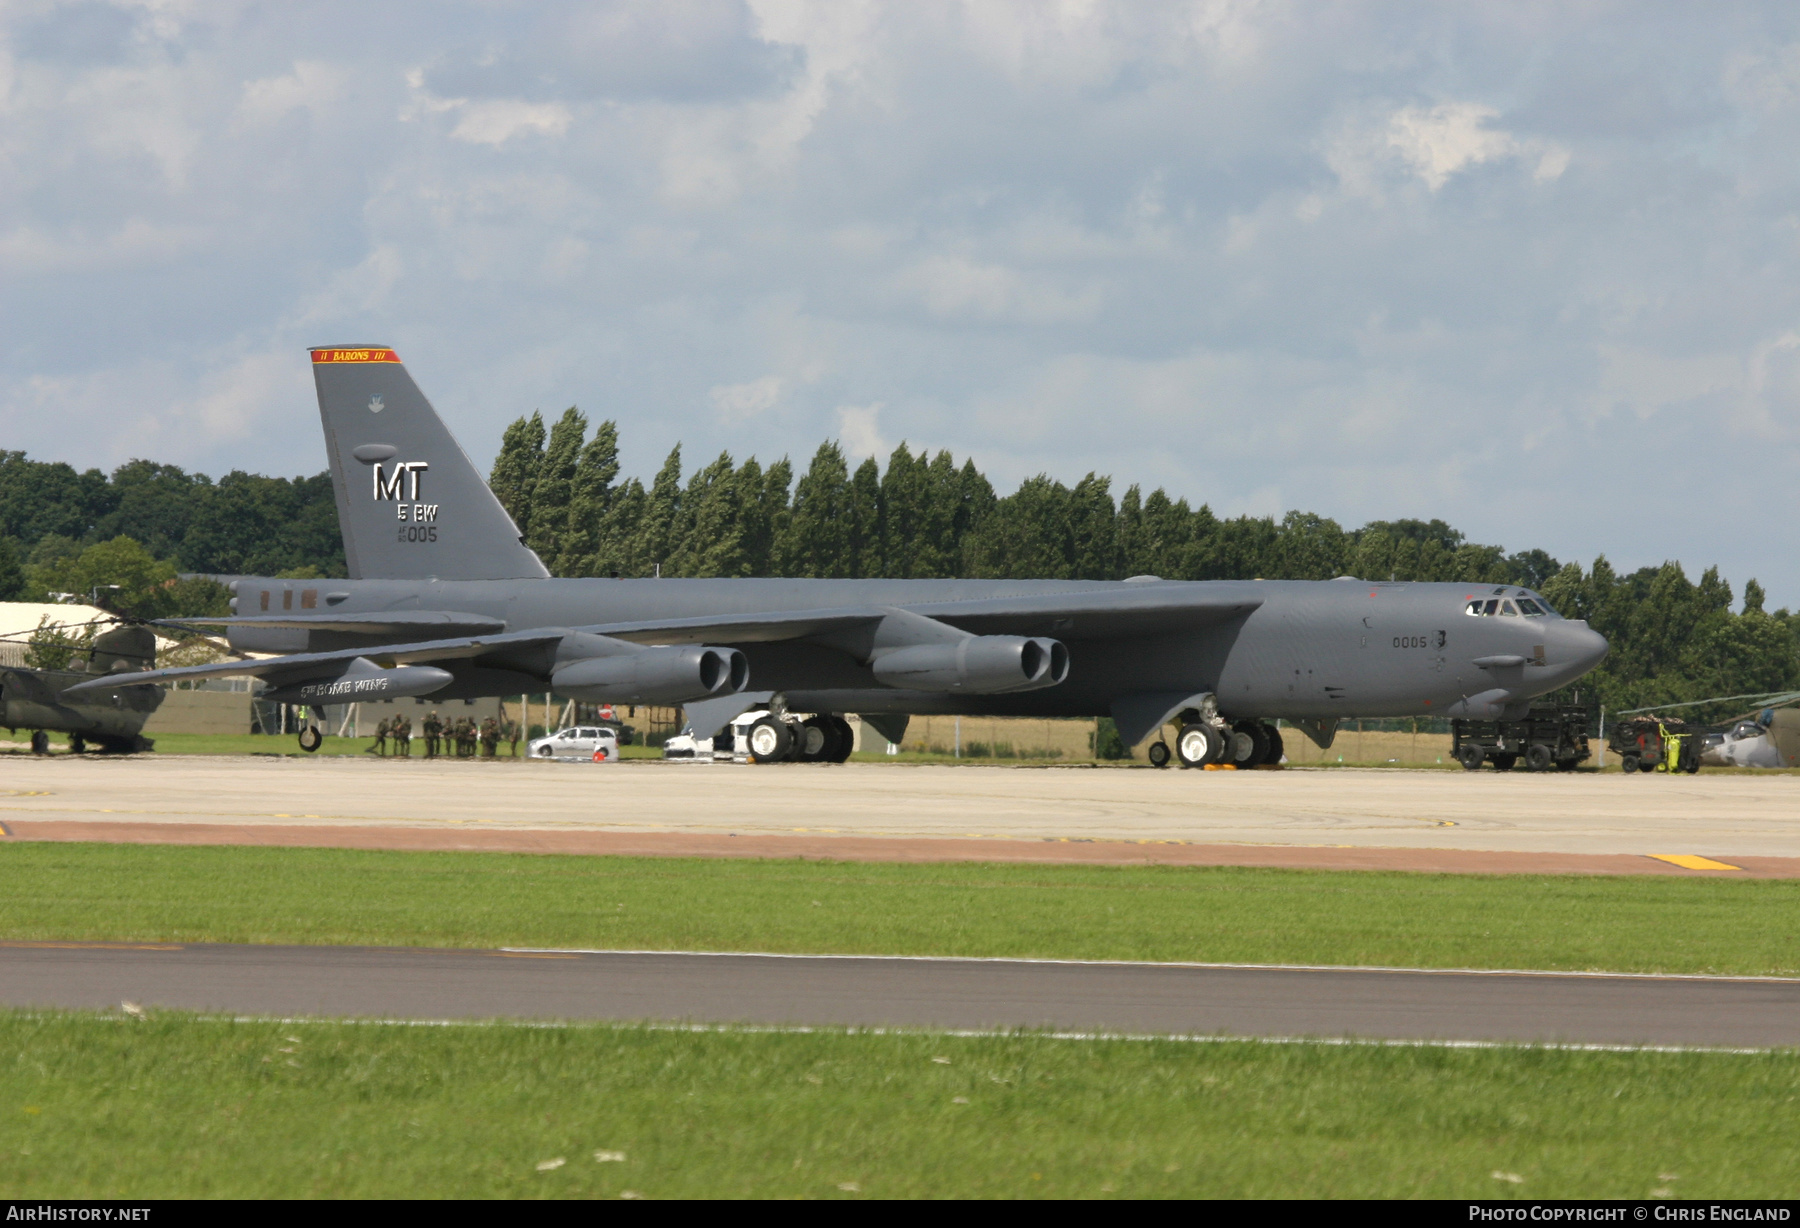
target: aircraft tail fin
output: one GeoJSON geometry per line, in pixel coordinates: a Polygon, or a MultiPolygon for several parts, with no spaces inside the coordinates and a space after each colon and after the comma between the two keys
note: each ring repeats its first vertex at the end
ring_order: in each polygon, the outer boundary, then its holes
{"type": "Polygon", "coordinates": [[[312,362],[350,578],[447,579],[544,578],[549,573],[523,541],[516,526],[391,349],[375,346],[313,348],[312,362]]]}

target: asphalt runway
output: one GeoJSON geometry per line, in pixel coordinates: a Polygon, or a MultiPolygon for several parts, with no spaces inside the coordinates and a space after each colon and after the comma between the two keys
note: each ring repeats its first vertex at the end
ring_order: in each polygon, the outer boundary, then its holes
{"type": "Polygon", "coordinates": [[[0,1004],[13,1007],[118,1008],[121,1004],[262,1016],[338,1016],[425,1020],[505,1018],[991,1029],[1020,1026],[1127,1033],[1761,1047],[1800,1045],[1800,980],[1229,967],[1188,965],[612,952],[550,952],[259,946],[16,942],[0,944],[0,1004]]]}
{"type": "Polygon", "coordinates": [[[214,828],[221,843],[255,842],[258,829],[306,827],[436,833],[436,847],[457,847],[459,833],[653,835],[711,841],[802,838],[813,845],[867,841],[955,843],[970,860],[1000,841],[1101,841],[1274,850],[1402,850],[1446,856],[1526,853],[1594,857],[1800,858],[1800,777],[1781,775],[1626,776],[1622,773],[1513,773],[1360,769],[1212,772],[1115,768],[952,767],[883,765],[693,765],[634,760],[608,765],[489,761],[152,756],[4,756],[0,761],[0,823],[49,839],[56,824],[214,828]]]}

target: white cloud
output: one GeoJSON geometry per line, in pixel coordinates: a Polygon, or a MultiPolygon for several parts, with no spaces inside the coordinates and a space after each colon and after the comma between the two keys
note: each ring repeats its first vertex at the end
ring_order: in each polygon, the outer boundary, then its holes
{"type": "Polygon", "coordinates": [[[879,414],[884,407],[880,402],[864,406],[842,406],[836,410],[839,420],[839,437],[848,456],[854,460],[870,456],[885,457],[891,450],[891,445],[881,436],[877,421],[879,414]]]}
{"type": "Polygon", "coordinates": [[[240,114],[245,123],[269,123],[297,109],[317,109],[335,100],[340,92],[343,74],[337,66],[316,60],[296,61],[287,74],[248,81],[243,86],[240,114]]]}
{"type": "Polygon", "coordinates": [[[1379,179],[1395,164],[1420,180],[1435,194],[1454,176],[1472,167],[1503,160],[1536,158],[1532,178],[1542,181],[1558,179],[1571,161],[1568,148],[1538,140],[1521,140],[1508,131],[1488,126],[1501,115],[1494,107],[1461,100],[1429,107],[1405,106],[1394,109],[1372,125],[1351,123],[1331,142],[1326,158],[1348,191],[1356,195],[1377,195],[1379,179]]]}
{"type": "Polygon", "coordinates": [[[708,397],[721,419],[727,422],[738,422],[755,418],[776,405],[780,398],[783,382],[778,376],[769,375],[750,382],[731,385],[716,385],[709,390],[708,397]]]}
{"type": "Polygon", "coordinates": [[[523,133],[535,133],[552,136],[563,136],[572,120],[571,109],[559,103],[531,103],[515,100],[462,102],[460,118],[450,134],[453,139],[496,147],[523,133]]]}

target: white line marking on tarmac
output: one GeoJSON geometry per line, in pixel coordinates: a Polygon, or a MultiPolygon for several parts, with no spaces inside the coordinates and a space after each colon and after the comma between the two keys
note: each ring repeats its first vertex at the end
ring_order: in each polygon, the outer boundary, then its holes
{"type": "Polygon", "coordinates": [[[611,949],[559,948],[499,948],[501,952],[521,954],[687,956],[828,961],[863,960],[867,961],[1086,966],[1102,967],[1315,972],[1364,972],[1425,975],[1516,976],[1574,979],[1624,979],[1665,981],[1738,982],[1800,984],[1800,977],[1720,974],[1675,974],[1521,969],[1439,968],[1398,966],[1228,963],[1221,962],[1092,960],[1046,958],[871,954],[611,949]]]}

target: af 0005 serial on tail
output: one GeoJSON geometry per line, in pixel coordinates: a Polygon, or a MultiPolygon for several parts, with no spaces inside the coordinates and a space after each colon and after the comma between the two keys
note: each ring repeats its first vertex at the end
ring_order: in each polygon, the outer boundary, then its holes
{"type": "MultiPolygon", "coordinates": [[[[693,734],[705,739],[754,706],[821,714],[856,713],[896,743],[912,713],[1113,718],[1127,746],[1178,719],[1177,755],[1188,765],[1279,758],[1278,716],[1328,746],[1340,718],[1424,715],[1504,717],[1588,672],[1608,650],[1604,638],[1521,587],[1334,581],[1074,581],[551,578],[391,348],[353,345],[312,350],[312,362],[350,579],[317,581],[231,576],[232,617],[192,621],[224,626],[234,648],[279,656],[97,679],[72,689],[96,689],[228,674],[261,676],[277,697],[308,704],[405,695],[443,700],[551,691],[583,701],[684,706],[693,734]]],[[[1166,764],[1170,750],[1158,741],[1151,760],[1166,764]]]]}

